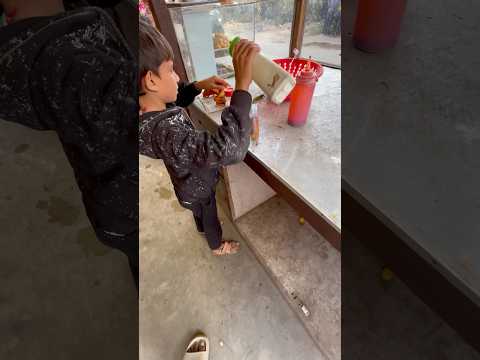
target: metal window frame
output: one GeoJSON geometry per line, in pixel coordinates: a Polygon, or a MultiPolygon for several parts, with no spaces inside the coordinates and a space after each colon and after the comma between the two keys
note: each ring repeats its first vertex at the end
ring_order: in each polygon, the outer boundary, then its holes
{"type": "Polygon", "coordinates": [[[293,50],[296,48],[301,52],[303,44],[303,39],[305,28],[305,24],[306,10],[308,6],[308,0],[295,0],[290,40],[289,56],[291,57],[295,56],[293,50]]]}
{"type": "MultiPolygon", "coordinates": [[[[308,8],[309,0],[295,0],[295,5],[292,26],[289,54],[290,58],[294,56],[294,52],[293,51],[295,48],[299,50],[301,55],[303,44],[303,40],[305,29],[305,24],[306,12],[308,8]]],[[[325,66],[336,69],[341,69],[341,65],[334,64],[320,60],[321,59],[316,59],[319,63],[325,66]]]]}

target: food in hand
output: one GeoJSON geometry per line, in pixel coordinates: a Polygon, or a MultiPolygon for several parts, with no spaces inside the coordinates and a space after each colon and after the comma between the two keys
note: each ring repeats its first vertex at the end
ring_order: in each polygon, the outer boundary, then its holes
{"type": "Polygon", "coordinates": [[[203,93],[203,97],[207,97],[207,98],[213,95],[214,95],[218,94],[219,90],[217,89],[207,89],[209,90],[204,90],[203,93]]]}
{"type": "Polygon", "coordinates": [[[214,95],[214,100],[216,104],[216,105],[220,106],[224,106],[226,103],[226,98],[225,93],[222,89],[218,94],[214,95]]]}
{"type": "Polygon", "coordinates": [[[216,105],[220,106],[224,106],[226,105],[226,101],[227,93],[228,92],[230,97],[233,90],[232,88],[230,92],[229,93],[229,88],[225,88],[224,90],[217,89],[213,88],[215,89],[204,90],[203,93],[203,97],[207,98],[213,96],[214,102],[215,100],[216,105]]]}
{"type": "Polygon", "coordinates": [[[214,44],[214,49],[219,49],[228,48],[229,46],[229,40],[227,36],[225,34],[221,33],[214,33],[214,40],[213,38],[214,44]]]}

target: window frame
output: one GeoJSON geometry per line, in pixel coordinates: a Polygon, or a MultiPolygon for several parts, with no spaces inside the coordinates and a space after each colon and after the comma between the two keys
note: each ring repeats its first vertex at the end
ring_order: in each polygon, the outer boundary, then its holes
{"type": "MultiPolygon", "coordinates": [[[[298,49],[301,53],[303,45],[303,40],[305,29],[306,9],[307,11],[309,0],[295,0],[294,11],[290,43],[289,56],[293,58],[294,54],[293,49],[298,49]]],[[[340,65],[329,63],[316,58],[316,61],[323,65],[328,67],[337,69],[341,69],[341,63],[340,65]]]]}
{"type": "MultiPolygon", "coordinates": [[[[171,44],[174,54],[176,60],[174,66],[177,73],[182,81],[188,81],[187,72],[183,60],[170,14],[167,2],[164,0],[149,0],[150,8],[157,27],[171,44]],[[163,19],[160,23],[159,19],[163,19]]],[[[305,23],[306,11],[308,7],[308,0],[294,0],[294,8],[291,31],[290,37],[289,56],[293,58],[294,54],[293,49],[298,49],[301,53],[303,45],[303,40],[305,29],[305,23]]],[[[324,66],[337,69],[341,69],[341,65],[338,65],[325,62],[318,59],[317,61],[324,66]]]]}

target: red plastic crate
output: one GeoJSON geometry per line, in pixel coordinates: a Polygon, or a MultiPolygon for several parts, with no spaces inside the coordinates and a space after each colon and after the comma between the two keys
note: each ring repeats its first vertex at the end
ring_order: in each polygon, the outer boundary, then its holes
{"type": "MultiPolygon", "coordinates": [[[[323,67],[321,64],[310,59],[300,58],[283,58],[281,59],[273,59],[274,62],[278,64],[284,69],[286,70],[295,77],[297,76],[302,69],[306,66],[308,62],[310,62],[310,66],[314,71],[317,81],[322,76],[323,72],[323,67]]],[[[284,100],[287,101],[290,99],[290,95],[284,100]]]]}

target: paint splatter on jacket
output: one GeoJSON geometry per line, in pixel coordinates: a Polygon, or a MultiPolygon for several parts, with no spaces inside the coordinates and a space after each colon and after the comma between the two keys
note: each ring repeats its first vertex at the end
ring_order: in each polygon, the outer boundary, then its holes
{"type": "Polygon", "coordinates": [[[100,240],[123,250],[135,251],[138,247],[138,239],[128,235],[138,232],[138,133],[137,76],[136,56],[129,48],[111,17],[98,8],[83,8],[51,17],[32,18],[19,21],[0,29],[0,119],[15,122],[37,130],[52,130],[56,132],[74,172],[88,216],[100,240]]]}
{"type": "MultiPolygon", "coordinates": [[[[213,135],[206,130],[199,130],[194,127],[187,113],[183,108],[176,106],[168,108],[164,111],[146,113],[141,116],[139,137],[141,154],[154,158],[158,158],[163,160],[170,175],[177,197],[181,203],[192,203],[209,197],[213,192],[218,181],[218,175],[219,167],[236,163],[242,161],[247,153],[250,141],[251,121],[249,114],[252,100],[250,94],[245,91],[235,91],[232,97],[230,106],[222,111],[222,124],[213,135]]],[[[183,99],[181,103],[189,103],[183,99]]]]}

